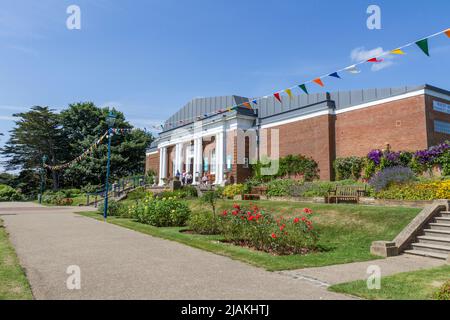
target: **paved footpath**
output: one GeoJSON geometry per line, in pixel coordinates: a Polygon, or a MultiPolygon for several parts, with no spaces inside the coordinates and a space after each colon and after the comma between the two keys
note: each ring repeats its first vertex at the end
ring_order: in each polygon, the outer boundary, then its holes
{"type": "MultiPolygon", "coordinates": [[[[326,285],[333,282],[326,275],[325,269],[316,268],[281,272],[269,272],[229,258],[217,255],[174,242],[153,237],[124,228],[78,215],[74,212],[87,209],[71,207],[44,207],[31,203],[0,203],[0,218],[4,220],[5,225],[32,287],[33,294],[36,299],[349,299],[350,297],[326,291],[326,285]],[[81,270],[81,290],[67,290],[66,281],[69,276],[66,272],[68,267],[74,265],[79,266],[81,270]]],[[[345,273],[358,274],[362,278],[366,277],[364,265],[360,265],[358,272],[342,264],[345,273]]],[[[420,267],[431,266],[436,263],[426,258],[420,267]]],[[[342,276],[342,281],[347,281],[348,277],[342,276]]],[[[334,274],[340,270],[333,269],[334,274]]]]}

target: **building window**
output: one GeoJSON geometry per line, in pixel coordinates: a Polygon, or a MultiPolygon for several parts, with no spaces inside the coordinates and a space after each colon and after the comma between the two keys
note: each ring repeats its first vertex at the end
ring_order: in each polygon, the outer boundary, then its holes
{"type": "Polygon", "coordinates": [[[447,113],[445,114],[450,114],[450,105],[439,101],[434,100],[433,103],[433,110],[440,112],[447,113]]]}
{"type": "Polygon", "coordinates": [[[434,122],[434,128],[435,132],[445,133],[446,134],[450,134],[450,123],[442,121],[436,120],[434,122]]]}

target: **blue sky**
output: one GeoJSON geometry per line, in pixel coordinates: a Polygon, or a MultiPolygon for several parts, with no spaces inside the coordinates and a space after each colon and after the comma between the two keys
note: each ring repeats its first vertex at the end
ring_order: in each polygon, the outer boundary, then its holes
{"type": "MultiPolygon", "coordinates": [[[[0,146],[4,143],[13,124],[11,115],[35,105],[45,105],[60,110],[72,102],[91,101],[100,106],[110,105],[118,107],[134,125],[147,128],[162,121],[194,97],[236,94],[251,97],[265,95],[349,65],[353,57],[364,56],[365,50],[387,50],[450,27],[450,2],[446,0],[412,1],[383,1],[223,0],[122,0],[28,0],[2,0],[0,7],[0,132],[6,134],[0,141],[0,146]],[[372,3],[381,7],[382,30],[369,30],[366,26],[367,8],[372,3]],[[66,8],[73,3],[81,8],[81,30],[67,30],[66,25],[66,8]]],[[[311,87],[312,91],[428,84],[450,89],[449,67],[450,39],[440,36],[430,41],[430,59],[414,47],[409,48],[406,56],[396,57],[377,72],[363,66],[361,75],[345,75],[344,80],[326,79],[325,88],[311,87]]]]}

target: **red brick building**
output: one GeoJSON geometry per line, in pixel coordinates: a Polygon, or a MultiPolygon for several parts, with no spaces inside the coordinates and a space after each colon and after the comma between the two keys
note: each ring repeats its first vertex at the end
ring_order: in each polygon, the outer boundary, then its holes
{"type": "Polygon", "coordinates": [[[388,143],[393,150],[408,150],[413,151],[427,148],[450,138],[450,92],[428,85],[424,86],[380,89],[375,89],[313,94],[296,96],[292,98],[283,97],[283,104],[270,97],[260,100],[253,111],[246,108],[238,108],[229,112],[217,114],[212,112],[250,100],[246,98],[234,96],[195,99],[186,105],[166,121],[163,131],[147,152],[146,169],[153,169],[160,178],[172,177],[178,172],[192,172],[197,179],[206,171],[217,184],[223,184],[226,178],[229,182],[243,182],[251,174],[248,163],[266,155],[270,158],[282,157],[291,154],[300,154],[312,157],[319,165],[321,179],[326,180],[333,179],[333,162],[336,158],[351,156],[363,156],[375,148],[384,148],[388,143]]]}

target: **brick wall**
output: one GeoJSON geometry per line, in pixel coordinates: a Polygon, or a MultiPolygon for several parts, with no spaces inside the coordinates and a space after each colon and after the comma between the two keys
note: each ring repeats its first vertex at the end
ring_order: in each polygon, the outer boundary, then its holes
{"type": "Polygon", "coordinates": [[[426,121],[425,112],[425,100],[423,95],[403,99],[348,112],[341,113],[336,115],[335,131],[336,139],[336,157],[360,156],[364,156],[371,150],[377,148],[384,149],[388,142],[393,150],[408,150],[412,151],[425,148],[427,147],[426,121]]]}
{"type": "Polygon", "coordinates": [[[329,180],[333,177],[332,168],[332,158],[334,158],[334,145],[333,141],[334,135],[334,115],[323,115],[315,117],[268,128],[267,136],[268,154],[270,157],[272,155],[271,134],[271,130],[275,129],[279,129],[279,156],[283,157],[290,154],[295,155],[299,154],[313,158],[318,163],[320,172],[320,178],[323,180],[329,180]]]}
{"type": "Polygon", "coordinates": [[[146,155],[145,170],[146,173],[151,169],[156,172],[156,175],[159,176],[159,150],[158,152],[150,154],[146,155]]]}

